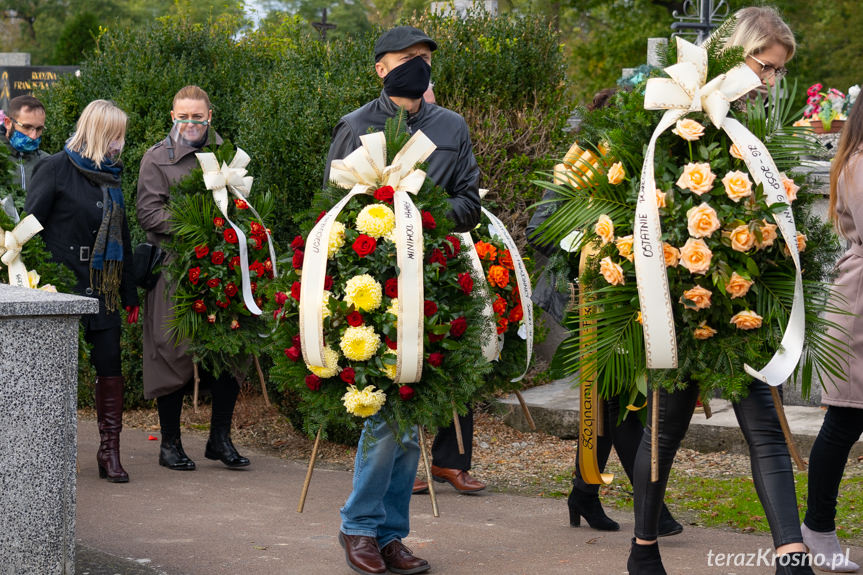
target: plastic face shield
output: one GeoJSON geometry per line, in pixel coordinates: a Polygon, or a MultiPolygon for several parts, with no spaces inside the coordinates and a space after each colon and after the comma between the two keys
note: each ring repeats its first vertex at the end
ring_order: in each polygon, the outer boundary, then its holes
{"type": "Polygon", "coordinates": [[[210,121],[206,120],[178,119],[174,121],[171,131],[170,136],[173,141],[197,148],[203,147],[206,143],[210,121]]]}

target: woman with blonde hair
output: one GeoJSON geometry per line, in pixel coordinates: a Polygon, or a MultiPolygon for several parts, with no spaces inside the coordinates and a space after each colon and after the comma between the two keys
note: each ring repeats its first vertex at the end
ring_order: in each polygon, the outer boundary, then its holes
{"type": "Polygon", "coordinates": [[[96,372],[95,399],[101,441],[97,456],[99,476],[115,483],[129,482],[128,475],[120,463],[119,440],[122,424],[124,379],[122,375],[120,343],[121,329],[120,306],[126,306],[128,324],[138,320],[138,299],[131,268],[131,242],[121,186],[122,162],[118,159],[124,145],[127,115],[110,101],[96,100],[86,106],[77,123],[75,132],[61,151],[43,160],[35,169],[25,203],[25,211],[35,216],[43,226],[42,236],[54,260],[68,266],[76,275],[76,293],[99,299],[99,314],[81,317],[86,339],[92,346],[91,361],[96,372]]]}
{"type": "Polygon", "coordinates": [[[863,314],[863,308],[857,295],[863,291],[863,202],[858,201],[863,191],[863,102],[858,98],[843,129],[831,169],[829,214],[838,231],[851,245],[837,264],[838,274],[834,282],[837,293],[837,307],[847,307],[851,314],[828,314],[826,318],[836,324],[827,334],[847,343],[851,352],[844,366],[845,379],[838,379],[827,373],[821,374],[827,379],[821,402],[828,406],[821,428],[810,453],[808,507],[802,527],[803,541],[814,556],[822,558],[820,569],[831,572],[857,572],[860,568],[841,549],[836,533],[835,520],[838,491],[851,448],[863,433],[863,314]]]}
{"type": "MultiPolygon", "coordinates": [[[[800,529],[793,473],[790,458],[769,387],[766,383],[752,380],[747,397],[733,403],[734,412],[749,447],[753,480],[773,536],[777,575],[814,575],[800,529]]],[[[635,519],[635,533],[627,565],[630,575],[666,575],[657,544],[659,518],[668,479],[675,455],[687,430],[699,396],[699,385],[691,384],[684,389],[671,393],[662,389],[659,394],[658,458],[659,478],[656,482],[651,481],[651,421],[645,429],[635,462],[633,484],[635,519]]],[[[723,41],[725,47],[743,47],[745,62],[761,79],[763,92],[785,74],[785,65],[794,53],[796,46],[793,35],[776,11],[769,7],[749,7],[735,13],[735,25],[728,38],[712,37],[710,42],[723,41]]],[[[653,408],[650,394],[648,412],[653,408]]]]}

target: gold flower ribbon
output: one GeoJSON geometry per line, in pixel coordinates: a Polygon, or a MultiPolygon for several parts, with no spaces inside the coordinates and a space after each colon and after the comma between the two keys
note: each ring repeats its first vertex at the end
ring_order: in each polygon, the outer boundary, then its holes
{"type": "Polygon", "coordinates": [[[0,261],[8,267],[9,285],[24,287],[31,287],[27,269],[20,257],[24,244],[43,229],[37,218],[31,214],[22,219],[11,231],[0,230],[0,237],[2,241],[0,245],[0,261]]]}
{"type": "Polygon", "coordinates": [[[424,303],[423,276],[423,243],[421,214],[409,197],[420,190],[426,178],[425,172],[413,168],[416,164],[425,160],[437,147],[422,131],[417,131],[393,159],[392,165],[386,166],[386,139],[382,131],[360,136],[361,145],[344,159],[332,161],[330,172],[330,179],[341,187],[351,190],[320,219],[309,234],[303,263],[300,302],[300,335],[303,358],[308,365],[324,366],[323,351],[325,347],[323,335],[323,296],[329,238],[333,225],[342,209],[356,195],[373,193],[379,187],[390,186],[394,189],[395,233],[397,251],[399,307],[396,383],[414,383],[421,378],[423,361],[424,303]]]}

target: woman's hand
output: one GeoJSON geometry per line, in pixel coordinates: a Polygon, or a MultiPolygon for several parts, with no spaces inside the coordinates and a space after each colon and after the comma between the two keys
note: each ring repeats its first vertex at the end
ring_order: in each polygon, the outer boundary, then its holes
{"type": "Polygon", "coordinates": [[[127,312],[127,324],[135,324],[138,322],[139,312],[139,306],[126,306],[125,309],[127,312]]]}

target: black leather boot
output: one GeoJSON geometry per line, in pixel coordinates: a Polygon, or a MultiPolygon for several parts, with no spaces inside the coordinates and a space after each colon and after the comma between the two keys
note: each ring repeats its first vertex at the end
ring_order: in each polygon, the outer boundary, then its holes
{"type": "Polygon", "coordinates": [[[110,376],[106,377],[97,377],[95,388],[95,399],[97,414],[98,427],[100,435],[100,446],[97,453],[97,460],[100,477],[114,483],[124,483],[129,481],[129,476],[120,463],[119,450],[119,435],[122,430],[123,398],[124,378],[120,376],[110,376]]]}
{"type": "Polygon", "coordinates": [[[570,525],[575,527],[580,526],[581,517],[584,517],[591,528],[603,531],[616,531],[620,529],[620,525],[606,515],[600,502],[598,494],[592,493],[586,493],[575,488],[573,488],[569,495],[567,503],[569,509],[570,525]]]}
{"type": "Polygon", "coordinates": [[[229,432],[229,426],[220,425],[211,429],[210,436],[206,445],[205,457],[212,460],[218,460],[227,466],[232,468],[249,466],[250,460],[240,455],[232,443],[229,432]]]}
{"type": "Polygon", "coordinates": [[[776,575],[815,575],[812,566],[812,558],[807,552],[794,552],[782,555],[776,557],[776,575]]]}
{"type": "Polygon", "coordinates": [[[627,567],[629,575],[668,575],[662,563],[657,542],[651,545],[638,545],[633,537],[631,545],[631,551],[627,563],[627,567]]]}
{"type": "Polygon", "coordinates": [[[683,526],[673,517],[665,504],[663,502],[658,528],[658,537],[664,537],[676,535],[683,531],[683,526]]]}
{"type": "Polygon", "coordinates": [[[163,433],[160,449],[159,464],[173,470],[191,471],[196,469],[195,463],[184,452],[179,433],[167,435],[163,433]]]}

